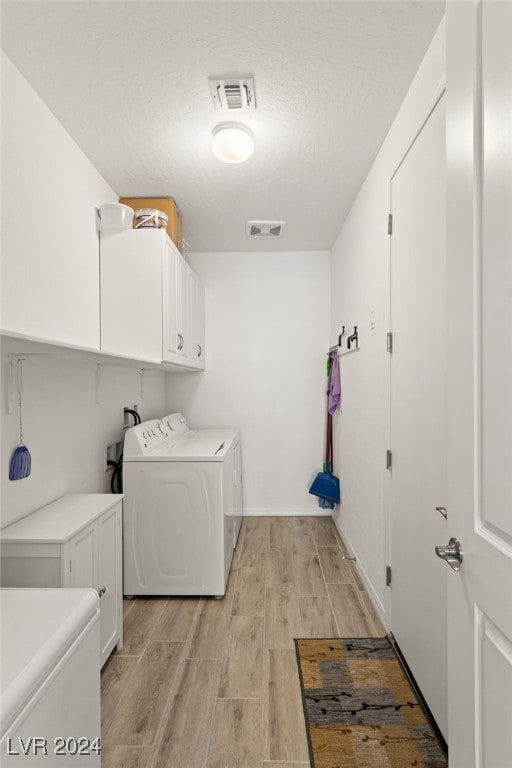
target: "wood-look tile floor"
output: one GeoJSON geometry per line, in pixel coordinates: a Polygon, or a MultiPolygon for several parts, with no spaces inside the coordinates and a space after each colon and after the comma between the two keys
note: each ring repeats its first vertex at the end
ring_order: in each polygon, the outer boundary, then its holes
{"type": "Polygon", "coordinates": [[[385,632],[330,517],[260,517],[244,519],[225,599],[165,598],[135,599],[124,602],[124,645],[121,652],[113,654],[102,671],[102,730],[103,768],[305,768],[309,761],[293,637],[382,636],[385,632]]]}

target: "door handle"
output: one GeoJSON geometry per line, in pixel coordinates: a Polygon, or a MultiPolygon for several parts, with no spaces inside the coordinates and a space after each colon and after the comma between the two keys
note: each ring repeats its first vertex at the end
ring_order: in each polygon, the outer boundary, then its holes
{"type": "Polygon", "coordinates": [[[97,590],[98,596],[101,598],[103,594],[105,594],[107,590],[105,585],[104,587],[101,588],[97,590]]]}
{"type": "Polygon", "coordinates": [[[449,542],[447,546],[436,546],[435,549],[436,555],[440,558],[445,560],[454,571],[459,572],[461,564],[463,560],[463,551],[460,542],[455,538],[450,538],[449,542]]]}

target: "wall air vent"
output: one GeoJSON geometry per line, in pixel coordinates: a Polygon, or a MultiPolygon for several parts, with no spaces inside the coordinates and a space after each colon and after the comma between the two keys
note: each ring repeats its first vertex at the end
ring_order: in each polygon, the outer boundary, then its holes
{"type": "Polygon", "coordinates": [[[287,224],[283,221],[248,221],[246,224],[246,233],[249,238],[274,238],[281,237],[285,230],[287,224]]]}
{"type": "Polygon", "coordinates": [[[216,110],[225,112],[242,111],[251,110],[256,108],[255,94],[254,89],[254,81],[252,77],[246,77],[238,78],[235,77],[231,78],[209,78],[210,89],[214,104],[216,110]]]}

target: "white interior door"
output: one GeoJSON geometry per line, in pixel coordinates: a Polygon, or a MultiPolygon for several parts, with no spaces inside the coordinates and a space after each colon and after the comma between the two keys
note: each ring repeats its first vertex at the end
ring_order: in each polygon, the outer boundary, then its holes
{"type": "Polygon", "coordinates": [[[512,4],[508,2],[447,3],[447,152],[448,170],[447,205],[449,360],[448,373],[450,425],[448,536],[459,539],[464,557],[458,574],[439,561],[448,574],[449,716],[450,768],[510,768],[512,764],[512,4]]]}
{"type": "Polygon", "coordinates": [[[432,556],[434,546],[446,537],[447,521],[437,508],[447,506],[446,440],[447,436],[446,392],[446,257],[445,234],[445,99],[442,95],[391,180],[391,208],[393,216],[393,231],[391,239],[391,327],[393,335],[390,378],[391,407],[390,430],[392,457],[391,480],[391,630],[443,734],[447,737],[446,630],[446,573],[432,556]]]}

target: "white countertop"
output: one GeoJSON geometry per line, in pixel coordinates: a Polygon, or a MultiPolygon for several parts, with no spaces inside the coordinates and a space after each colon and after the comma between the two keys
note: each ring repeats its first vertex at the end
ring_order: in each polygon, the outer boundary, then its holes
{"type": "Polygon", "coordinates": [[[0,531],[0,542],[19,543],[37,542],[42,543],[64,543],[99,516],[122,500],[123,494],[107,494],[79,493],[65,495],[54,502],[30,514],[0,531]]]}
{"type": "Polygon", "coordinates": [[[0,734],[3,734],[40,685],[95,615],[99,617],[99,597],[94,589],[0,589],[0,693],[1,697],[0,734]]]}

